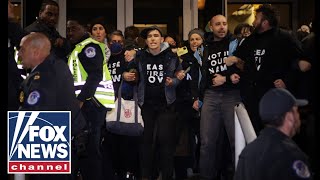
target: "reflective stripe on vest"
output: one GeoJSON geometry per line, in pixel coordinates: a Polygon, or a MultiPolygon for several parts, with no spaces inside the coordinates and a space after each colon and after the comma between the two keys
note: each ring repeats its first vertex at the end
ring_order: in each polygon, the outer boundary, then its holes
{"type": "Polygon", "coordinates": [[[68,61],[68,65],[71,72],[73,76],[76,96],[78,96],[81,92],[81,90],[86,81],[88,75],[86,71],[84,69],[78,57],[78,54],[82,52],[83,48],[88,44],[90,43],[94,43],[99,45],[102,51],[104,59],[103,62],[103,78],[96,89],[94,96],[101,104],[107,108],[115,108],[115,104],[114,102],[115,100],[113,84],[105,59],[106,58],[105,53],[105,44],[99,42],[91,38],[88,38],[76,45],[75,49],[74,49],[69,57],[68,61]]]}

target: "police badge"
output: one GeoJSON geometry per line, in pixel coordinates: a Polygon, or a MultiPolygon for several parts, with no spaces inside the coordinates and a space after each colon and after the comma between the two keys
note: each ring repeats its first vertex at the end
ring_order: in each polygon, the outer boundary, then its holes
{"type": "Polygon", "coordinates": [[[19,97],[20,104],[21,103],[25,102],[24,101],[24,93],[25,92],[21,91],[19,97]]]}

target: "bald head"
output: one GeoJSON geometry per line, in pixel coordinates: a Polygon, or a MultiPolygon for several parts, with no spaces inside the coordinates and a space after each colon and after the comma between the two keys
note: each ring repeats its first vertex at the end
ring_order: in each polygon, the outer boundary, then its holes
{"type": "Polygon", "coordinates": [[[39,49],[45,54],[50,54],[51,46],[51,44],[48,38],[44,34],[35,32],[33,32],[28,35],[24,37],[29,40],[30,40],[30,44],[28,44],[34,48],[39,49]]]}
{"type": "Polygon", "coordinates": [[[225,16],[220,14],[213,16],[210,21],[210,25],[212,26],[215,22],[222,20],[226,22],[227,21],[225,16]]]}
{"type": "Polygon", "coordinates": [[[213,33],[214,37],[214,41],[219,41],[223,39],[227,34],[228,30],[228,26],[226,17],[222,15],[219,14],[212,17],[210,21],[210,28],[213,33]]]}
{"type": "Polygon", "coordinates": [[[50,53],[51,49],[51,44],[49,40],[44,34],[35,32],[33,32],[23,37],[20,43],[19,57],[22,59],[22,63],[23,67],[27,69],[31,68],[31,69],[43,62],[50,53]]]}

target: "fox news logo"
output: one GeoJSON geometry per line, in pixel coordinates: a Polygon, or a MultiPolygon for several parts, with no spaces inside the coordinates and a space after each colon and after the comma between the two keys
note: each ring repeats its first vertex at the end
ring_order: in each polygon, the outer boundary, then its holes
{"type": "Polygon", "coordinates": [[[22,173],[26,174],[37,173],[64,174],[71,173],[71,135],[70,130],[71,113],[68,111],[53,111],[49,112],[37,111],[8,111],[8,118],[8,173],[12,174],[17,173],[22,173]]]}

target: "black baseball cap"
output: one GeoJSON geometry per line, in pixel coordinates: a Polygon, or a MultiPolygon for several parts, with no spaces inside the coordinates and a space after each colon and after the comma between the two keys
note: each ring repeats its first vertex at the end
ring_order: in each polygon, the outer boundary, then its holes
{"type": "Polygon", "coordinates": [[[259,111],[262,121],[266,123],[277,119],[278,118],[279,118],[287,112],[289,112],[293,106],[304,106],[308,104],[308,101],[303,99],[297,99],[287,90],[283,88],[273,88],[264,94],[264,95],[261,99],[259,105],[259,111]]]}
{"type": "Polygon", "coordinates": [[[147,34],[148,36],[149,31],[154,30],[158,30],[159,31],[161,36],[163,36],[163,34],[161,30],[158,26],[154,25],[149,27],[148,27],[142,30],[140,34],[140,35],[143,39],[147,39],[147,34]]]}

